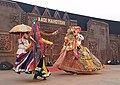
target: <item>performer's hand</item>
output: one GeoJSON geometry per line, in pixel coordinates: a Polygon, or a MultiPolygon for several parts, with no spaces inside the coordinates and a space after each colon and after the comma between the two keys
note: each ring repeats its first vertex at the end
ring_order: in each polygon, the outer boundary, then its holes
{"type": "Polygon", "coordinates": [[[52,44],[51,47],[52,50],[54,48],[54,44],[52,44]]]}
{"type": "Polygon", "coordinates": [[[78,58],[74,57],[74,60],[78,60],[78,58]]]}
{"type": "Polygon", "coordinates": [[[45,58],[45,55],[43,55],[43,58],[45,58]]]}
{"type": "Polygon", "coordinates": [[[56,31],[52,33],[52,35],[56,35],[60,32],[57,30],[56,31]]]}

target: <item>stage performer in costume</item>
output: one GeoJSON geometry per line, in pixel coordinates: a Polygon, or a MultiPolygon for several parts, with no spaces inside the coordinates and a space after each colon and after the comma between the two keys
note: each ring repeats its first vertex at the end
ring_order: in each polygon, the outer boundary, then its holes
{"type": "MultiPolygon", "coordinates": [[[[34,76],[34,79],[37,79],[38,76],[43,77],[41,78],[45,79],[51,75],[51,71],[50,73],[49,71],[45,65],[44,58],[44,43],[47,44],[51,45],[54,43],[52,42],[51,42],[42,38],[41,39],[41,34],[39,33],[41,33],[39,29],[40,29],[39,23],[36,18],[33,23],[31,32],[25,32],[21,33],[22,36],[19,40],[18,38],[18,42],[19,46],[18,44],[17,56],[14,68],[13,69],[16,73],[21,74],[19,73],[24,72],[28,74],[32,74],[33,72],[34,76]]],[[[45,34],[48,36],[53,35],[57,33],[57,31],[54,32],[50,34],[45,34]]]]}
{"type": "Polygon", "coordinates": [[[79,74],[80,73],[92,73],[102,69],[103,67],[100,61],[90,52],[88,48],[81,45],[81,41],[85,39],[84,38],[80,33],[81,29],[79,26],[74,26],[70,27],[67,31],[67,33],[64,40],[64,44],[62,49],[61,50],[60,55],[56,62],[55,62],[53,66],[60,69],[65,71],[67,72],[79,74]]]}

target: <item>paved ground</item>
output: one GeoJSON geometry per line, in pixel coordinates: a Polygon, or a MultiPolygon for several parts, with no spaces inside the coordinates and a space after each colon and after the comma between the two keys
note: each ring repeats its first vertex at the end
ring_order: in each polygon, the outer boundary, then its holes
{"type": "Polygon", "coordinates": [[[110,65],[112,66],[106,66],[106,68],[99,72],[95,74],[89,75],[84,74],[76,75],[69,74],[62,71],[58,71],[52,72],[52,75],[46,80],[38,79],[40,80],[34,80],[32,79],[33,75],[21,74],[22,75],[17,74],[10,70],[8,71],[0,71],[0,85],[120,85],[120,65],[112,65],[114,66],[110,65]]]}

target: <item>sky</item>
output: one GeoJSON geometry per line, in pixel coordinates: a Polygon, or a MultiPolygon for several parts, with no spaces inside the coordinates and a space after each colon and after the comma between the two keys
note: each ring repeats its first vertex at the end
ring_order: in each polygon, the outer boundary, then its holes
{"type": "Polygon", "coordinates": [[[60,11],[61,11],[77,14],[87,16],[98,18],[110,20],[116,21],[120,21],[120,0],[14,0],[12,1],[16,1],[25,3],[39,6],[52,9],[60,11]]]}

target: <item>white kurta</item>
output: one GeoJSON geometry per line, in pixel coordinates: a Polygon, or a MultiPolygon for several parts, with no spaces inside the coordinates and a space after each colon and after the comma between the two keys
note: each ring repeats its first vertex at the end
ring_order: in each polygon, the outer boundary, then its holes
{"type": "Polygon", "coordinates": [[[80,45],[81,45],[81,41],[85,39],[84,38],[83,35],[79,34],[76,36],[77,43],[80,45]]]}
{"type": "Polygon", "coordinates": [[[23,39],[18,39],[18,49],[16,54],[18,54],[18,55],[22,53],[26,53],[26,49],[29,44],[28,40],[26,39],[21,38],[23,39]]]}

